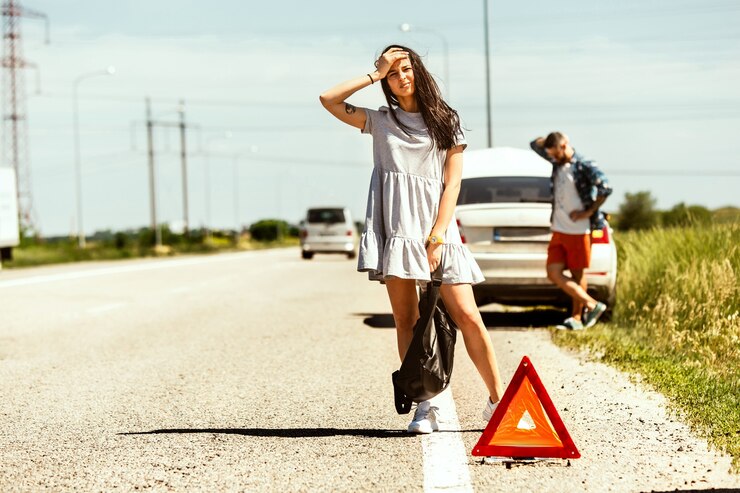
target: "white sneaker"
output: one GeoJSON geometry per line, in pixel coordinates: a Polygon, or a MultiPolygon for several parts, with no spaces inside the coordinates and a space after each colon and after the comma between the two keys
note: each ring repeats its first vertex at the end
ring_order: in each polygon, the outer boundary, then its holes
{"type": "Polygon", "coordinates": [[[490,398],[487,398],[486,406],[482,413],[483,418],[487,423],[491,420],[492,416],[500,401],[493,403],[490,398]]]}
{"type": "Polygon", "coordinates": [[[435,406],[431,405],[431,401],[423,401],[417,404],[415,413],[413,419],[408,426],[408,433],[429,434],[439,430],[437,419],[439,409],[435,406]]]}

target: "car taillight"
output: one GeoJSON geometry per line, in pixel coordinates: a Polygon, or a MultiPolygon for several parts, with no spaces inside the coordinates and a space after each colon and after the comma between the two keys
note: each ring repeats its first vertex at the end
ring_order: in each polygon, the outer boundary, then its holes
{"type": "Polygon", "coordinates": [[[352,236],[353,234],[352,230],[347,230],[346,235],[347,236],[352,236]]]}
{"type": "Polygon", "coordinates": [[[591,244],[609,244],[609,235],[608,228],[604,228],[599,230],[593,230],[591,233],[591,244]]]}
{"type": "Polygon", "coordinates": [[[463,232],[462,226],[459,219],[456,219],[457,224],[459,231],[462,243],[465,244],[466,242],[466,238],[463,232]]]}
{"type": "Polygon", "coordinates": [[[301,230],[300,233],[300,237],[304,239],[307,238],[308,234],[307,230],[301,230]]]}

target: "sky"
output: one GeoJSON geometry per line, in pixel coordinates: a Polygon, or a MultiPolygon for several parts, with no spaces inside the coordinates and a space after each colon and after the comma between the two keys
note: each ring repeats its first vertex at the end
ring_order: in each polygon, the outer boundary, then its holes
{"type": "MultiPolygon", "coordinates": [[[[183,100],[187,124],[189,218],[191,227],[232,228],[275,217],[298,223],[309,206],[348,206],[357,220],[363,219],[372,162],[371,138],[331,117],[318,103],[318,95],[337,83],[369,72],[384,46],[402,42],[419,52],[447,95],[448,103],[460,112],[470,149],[487,147],[483,1],[352,2],[328,0],[274,2],[167,0],[108,2],[86,0],[27,0],[21,5],[49,16],[51,44],[44,44],[44,21],[22,19],[22,55],[38,69],[24,70],[30,171],[36,225],[44,237],[77,233],[75,178],[73,87],[77,85],[83,226],[86,233],[144,227],[150,220],[145,98],[150,97],[155,121],[176,124],[179,100],[183,100]],[[105,69],[114,65],[116,74],[79,78],[105,69]],[[403,22],[411,24],[408,33],[398,29],[403,22]]],[[[556,129],[568,134],[577,151],[597,161],[616,190],[604,207],[615,212],[627,193],[649,191],[663,210],[681,202],[714,208],[740,204],[740,160],[737,146],[740,129],[740,4],[733,0],[627,0],[616,2],[578,0],[511,2],[489,0],[493,145],[528,149],[528,141],[556,129]]],[[[154,137],[158,221],[176,226],[183,221],[182,181],[177,128],[155,126],[154,137]]],[[[386,104],[376,84],[351,96],[352,104],[374,108],[386,104]]]]}

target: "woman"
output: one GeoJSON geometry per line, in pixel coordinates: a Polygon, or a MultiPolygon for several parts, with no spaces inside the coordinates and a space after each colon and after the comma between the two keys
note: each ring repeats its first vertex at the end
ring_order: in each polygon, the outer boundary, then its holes
{"type": "MultiPolygon", "coordinates": [[[[462,333],[467,351],[490,393],[483,415],[487,422],[504,392],[492,344],[475,302],[471,285],[483,281],[482,273],[462,241],[453,215],[460,188],[463,151],[466,145],[457,113],[442,100],[438,86],[423,64],[418,54],[403,46],[393,45],[385,49],[375,64],[376,70],[337,85],[320,96],[321,104],[338,119],[373,136],[374,166],[368,199],[365,229],[360,244],[358,270],[386,285],[395,321],[399,356],[402,361],[412,338],[413,327],[419,316],[416,283],[430,281],[430,274],[441,264],[443,284],[440,292],[445,306],[462,333]],[[355,107],[344,101],[354,93],[380,81],[388,106],[376,110],[355,107]]],[[[427,401],[418,404],[408,431],[416,433],[430,433],[437,430],[438,407],[427,401]]]]}

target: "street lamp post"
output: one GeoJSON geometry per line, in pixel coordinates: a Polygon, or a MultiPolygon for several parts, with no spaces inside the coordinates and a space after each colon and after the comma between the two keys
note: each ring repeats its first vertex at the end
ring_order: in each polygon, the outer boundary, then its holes
{"type": "Polygon", "coordinates": [[[404,23],[399,26],[399,29],[403,32],[409,32],[413,30],[416,31],[431,34],[439,38],[442,43],[444,60],[444,72],[445,92],[445,96],[449,101],[450,93],[450,88],[449,59],[449,45],[446,37],[439,32],[431,29],[417,27],[408,23],[404,23]]]}
{"type": "Polygon", "coordinates": [[[74,80],[73,87],[73,115],[74,145],[75,169],[75,178],[76,198],[78,241],[80,249],[86,246],[84,229],[83,224],[82,197],[81,167],[80,150],[79,122],[78,99],[78,86],[83,80],[94,77],[111,75],[115,74],[115,67],[110,66],[106,69],[81,75],[74,80]]]}
{"type": "Polygon", "coordinates": [[[486,91],[486,107],[488,139],[488,146],[490,149],[493,145],[493,136],[491,112],[491,98],[490,77],[489,28],[488,0],[483,0],[484,6],[484,37],[485,49],[486,91]]]}

